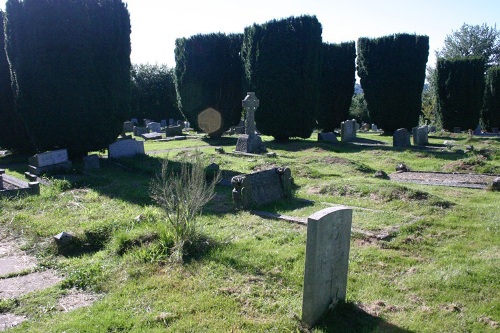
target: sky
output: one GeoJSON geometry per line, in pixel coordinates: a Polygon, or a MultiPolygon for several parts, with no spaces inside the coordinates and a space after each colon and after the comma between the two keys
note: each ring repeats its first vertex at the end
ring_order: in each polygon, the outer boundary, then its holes
{"type": "Polygon", "coordinates": [[[127,4],[130,14],[132,29],[131,40],[132,48],[131,61],[135,64],[165,64],[170,67],[175,67],[174,52],[176,38],[219,32],[226,33],[242,33],[246,27],[255,23],[261,24],[274,19],[304,15],[315,15],[323,26],[323,42],[336,43],[348,41],[356,41],[360,37],[379,37],[399,33],[426,35],[430,37],[429,65],[435,65],[435,51],[442,48],[445,37],[460,29],[464,23],[473,25],[486,23],[490,27],[496,26],[500,16],[500,0],[320,0],[175,0],[124,0],[127,4]]]}

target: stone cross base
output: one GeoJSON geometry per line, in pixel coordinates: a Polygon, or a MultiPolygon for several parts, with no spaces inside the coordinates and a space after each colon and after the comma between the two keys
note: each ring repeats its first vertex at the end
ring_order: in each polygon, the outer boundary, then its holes
{"type": "Polygon", "coordinates": [[[266,152],[266,149],[262,142],[261,138],[257,135],[251,135],[243,134],[245,135],[240,135],[238,139],[235,151],[247,153],[252,153],[257,154],[266,152]]]}

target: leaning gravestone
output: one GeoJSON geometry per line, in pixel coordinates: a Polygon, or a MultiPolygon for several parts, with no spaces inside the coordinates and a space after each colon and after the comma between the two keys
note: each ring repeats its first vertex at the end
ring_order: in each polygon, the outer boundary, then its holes
{"type": "Polygon", "coordinates": [[[414,127],[412,130],[413,140],[413,144],[416,146],[424,146],[428,145],[428,127],[426,126],[422,126],[418,127],[414,127]]]}
{"type": "Polygon", "coordinates": [[[248,92],[247,95],[242,102],[242,106],[245,108],[247,116],[245,123],[245,134],[239,136],[236,147],[235,152],[251,153],[261,153],[266,151],[261,139],[256,133],[255,116],[255,112],[259,105],[259,101],[256,96],[254,92],[248,92]]]}
{"type": "Polygon", "coordinates": [[[29,172],[32,174],[39,175],[48,172],[66,171],[71,169],[72,165],[71,161],[68,160],[68,154],[66,149],[59,149],[61,150],[50,151],[42,153],[37,154],[29,158],[29,172]]]}
{"type": "Polygon", "coordinates": [[[411,146],[410,137],[408,130],[406,128],[403,128],[396,130],[393,135],[393,147],[398,148],[406,148],[411,146]]]}
{"type": "Polygon", "coordinates": [[[334,143],[338,142],[336,135],[334,132],[325,132],[321,133],[318,133],[318,141],[329,142],[334,143]]]}
{"type": "Polygon", "coordinates": [[[292,195],[292,178],[290,168],[273,168],[266,170],[259,171],[250,174],[234,176],[231,181],[233,188],[232,194],[233,200],[236,206],[245,209],[260,205],[266,204],[292,195]]]}
{"type": "Polygon", "coordinates": [[[116,142],[109,145],[108,153],[108,157],[114,159],[112,158],[132,157],[136,155],[145,155],[144,145],[144,141],[137,141],[133,139],[127,140],[121,140],[116,142]]]}
{"type": "Polygon", "coordinates": [[[331,306],[345,300],[346,296],[352,217],[352,210],[347,208],[335,207],[322,210],[308,217],[307,230],[306,252],[302,309],[302,322],[312,327],[328,310],[331,306]]]}
{"type": "Polygon", "coordinates": [[[181,125],[177,125],[179,126],[170,126],[165,128],[165,131],[166,137],[171,137],[180,136],[183,134],[181,125]]]}
{"type": "Polygon", "coordinates": [[[344,142],[348,142],[352,141],[356,138],[357,126],[359,126],[354,119],[352,120],[348,120],[341,123],[341,141],[344,142]]]}
{"type": "Polygon", "coordinates": [[[149,132],[147,128],[146,127],[134,126],[133,131],[133,135],[136,136],[141,136],[141,135],[149,132]]]}

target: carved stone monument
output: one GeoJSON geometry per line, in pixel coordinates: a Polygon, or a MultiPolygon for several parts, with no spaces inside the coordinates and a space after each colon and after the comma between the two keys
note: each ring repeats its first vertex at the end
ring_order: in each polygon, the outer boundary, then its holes
{"type": "Polygon", "coordinates": [[[256,110],[259,106],[259,101],[256,96],[254,92],[248,92],[246,98],[242,101],[242,105],[246,110],[245,133],[244,135],[240,135],[237,142],[236,149],[237,152],[252,153],[262,153],[266,151],[261,139],[257,134],[256,136],[255,113],[256,110]]]}
{"type": "Polygon", "coordinates": [[[354,119],[352,120],[347,120],[341,123],[341,141],[344,142],[348,142],[352,141],[356,139],[357,126],[359,126],[354,119]]]}

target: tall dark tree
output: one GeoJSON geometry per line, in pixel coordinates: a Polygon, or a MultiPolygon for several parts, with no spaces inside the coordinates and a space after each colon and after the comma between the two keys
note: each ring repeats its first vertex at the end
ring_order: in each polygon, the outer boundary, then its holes
{"type": "Polygon", "coordinates": [[[144,119],[146,118],[155,120],[168,119],[170,118],[178,120],[183,118],[178,108],[175,84],[175,75],[173,70],[164,65],[141,64],[132,66],[131,75],[131,114],[138,119],[144,119]]]}
{"type": "Polygon", "coordinates": [[[180,38],[176,40],[175,55],[176,62],[175,73],[177,81],[177,93],[182,113],[195,128],[199,128],[198,123],[198,115],[206,109],[212,108],[220,112],[222,120],[221,126],[209,134],[212,137],[217,137],[232,126],[237,125],[241,118],[242,107],[241,102],[244,97],[242,85],[242,65],[239,53],[241,49],[242,34],[229,34],[216,33],[204,35],[196,35],[189,38],[180,38]]]}
{"type": "Polygon", "coordinates": [[[489,68],[486,75],[485,86],[484,103],[481,114],[481,118],[483,127],[490,130],[493,128],[500,128],[500,66],[499,66],[489,68]]]}
{"type": "Polygon", "coordinates": [[[426,65],[428,59],[429,43],[429,36],[424,36],[405,34],[394,35],[371,39],[362,37],[358,41],[358,73],[372,121],[389,133],[393,132],[399,128],[405,128],[410,129],[418,124],[419,117],[421,110],[421,98],[424,85],[426,65]]]}
{"type": "Polygon", "coordinates": [[[479,123],[480,115],[480,111],[483,103],[484,91],[484,57],[469,57],[467,58],[444,59],[440,58],[437,62],[437,85],[438,107],[441,114],[443,128],[451,131],[455,127],[460,127],[463,129],[475,129],[479,123]]]}
{"type": "Polygon", "coordinates": [[[0,147],[5,148],[15,148],[21,151],[29,151],[30,144],[29,139],[24,128],[23,122],[14,111],[14,97],[11,82],[9,66],[5,51],[4,36],[4,12],[0,10],[0,96],[0,147]]]}
{"type": "Polygon", "coordinates": [[[273,136],[276,140],[286,140],[291,137],[309,138],[315,125],[315,116],[318,108],[322,39],[322,27],[315,16],[301,16],[271,21],[261,25],[255,24],[245,29],[242,53],[245,69],[246,90],[255,92],[260,101],[260,105],[256,112],[255,117],[257,128],[264,134],[273,136]]]}
{"type": "Polygon", "coordinates": [[[13,82],[15,101],[15,110],[24,123],[33,151],[42,151],[57,148],[67,148],[71,155],[80,156],[92,151],[104,149],[121,133],[122,122],[129,116],[130,90],[130,23],[129,14],[125,4],[120,0],[8,0],[6,4],[6,48],[13,82]]]}
{"type": "Polygon", "coordinates": [[[322,50],[322,64],[320,90],[320,100],[318,110],[317,119],[318,127],[326,131],[332,131],[336,128],[340,127],[341,122],[348,119],[350,106],[354,92],[355,78],[355,65],[356,51],[354,42],[345,42],[347,43],[335,44],[323,43],[322,50]]]}

